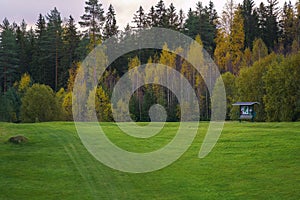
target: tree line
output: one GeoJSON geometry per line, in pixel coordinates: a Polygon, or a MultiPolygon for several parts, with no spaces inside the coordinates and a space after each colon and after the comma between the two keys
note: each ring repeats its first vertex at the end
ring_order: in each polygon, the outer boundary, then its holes
{"type": "MultiPolygon", "coordinates": [[[[63,21],[59,11],[55,8],[45,15],[40,14],[34,27],[28,28],[24,19],[21,24],[11,23],[5,18],[0,26],[0,106],[0,121],[22,121],[27,122],[61,120],[72,120],[72,93],[75,77],[81,69],[81,62],[96,45],[109,38],[115,37],[115,41],[121,45],[124,40],[129,38],[133,41],[140,41],[139,30],[154,27],[162,27],[178,31],[196,40],[208,52],[220,69],[225,84],[227,95],[227,119],[236,117],[236,110],[230,105],[235,101],[259,101],[258,120],[263,121],[294,121],[300,118],[299,84],[300,16],[300,0],[294,5],[287,1],[281,8],[276,0],[268,0],[267,4],[261,3],[256,6],[253,0],[245,0],[237,6],[233,0],[228,0],[222,12],[218,14],[212,1],[207,6],[199,2],[185,14],[182,9],[178,11],[172,3],[168,6],[161,0],[147,12],[141,5],[134,15],[131,23],[126,26],[124,32],[120,30],[116,22],[116,12],[111,4],[106,12],[99,0],[87,0],[84,13],[78,23],[71,17],[63,21]],[[77,28],[77,24],[82,28],[77,28]]],[[[112,121],[110,98],[115,84],[123,74],[141,64],[161,63],[170,66],[183,74],[194,87],[199,100],[200,120],[210,120],[210,95],[203,79],[190,64],[177,55],[170,53],[169,49],[180,51],[180,47],[166,45],[160,50],[138,50],[122,56],[112,63],[93,92],[85,91],[88,104],[85,109],[91,110],[92,101],[96,100],[96,106],[97,116],[100,121],[112,121]]],[[[177,99],[168,89],[155,85],[148,85],[138,89],[132,97],[129,105],[132,118],[137,121],[149,121],[148,111],[152,104],[159,103],[166,108],[168,115],[168,121],[178,121],[180,115],[177,99]]],[[[124,107],[123,102],[118,102],[118,107],[124,107]]]]}

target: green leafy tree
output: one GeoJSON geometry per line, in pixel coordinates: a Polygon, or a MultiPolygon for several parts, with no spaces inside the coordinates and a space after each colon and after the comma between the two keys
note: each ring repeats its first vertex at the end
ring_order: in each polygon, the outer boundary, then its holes
{"type": "Polygon", "coordinates": [[[40,122],[53,121],[58,119],[58,116],[60,112],[60,106],[58,106],[58,104],[57,100],[53,91],[49,86],[37,84],[35,84],[30,88],[29,88],[22,99],[21,114],[21,120],[24,122],[40,122]]]}
{"type": "Polygon", "coordinates": [[[232,113],[233,106],[232,105],[234,102],[235,104],[235,94],[236,90],[235,81],[236,77],[231,73],[229,72],[225,72],[227,73],[222,74],[222,80],[223,80],[226,92],[226,94],[227,110],[226,119],[232,119],[234,113],[232,113]]]}
{"type": "Polygon", "coordinates": [[[62,107],[62,109],[65,117],[65,120],[69,121],[73,121],[72,105],[72,92],[67,92],[64,97],[62,104],[63,109],[62,107]]]}
{"type": "Polygon", "coordinates": [[[282,62],[275,65],[271,67],[263,78],[266,91],[264,98],[264,103],[268,121],[297,121],[300,117],[300,86],[300,71],[299,67],[300,59],[300,53],[286,58],[282,62]]]}
{"type": "Polygon", "coordinates": [[[268,55],[268,49],[267,47],[261,38],[257,39],[256,39],[253,44],[253,57],[252,55],[253,62],[258,61],[259,61],[268,55]]]}
{"type": "Polygon", "coordinates": [[[58,103],[58,109],[59,107],[57,114],[57,120],[59,120],[63,121],[67,119],[67,114],[64,108],[64,100],[67,94],[65,90],[63,89],[65,88],[61,88],[55,95],[57,103],[58,103]]]}
{"type": "MultiPolygon", "coordinates": [[[[245,36],[243,28],[243,20],[240,9],[235,9],[232,21],[225,20],[227,21],[222,20],[223,25],[221,26],[224,27],[219,30],[216,40],[217,46],[214,53],[216,61],[221,71],[224,72],[229,71],[234,74],[238,74],[241,65],[243,60],[244,42],[245,36]]],[[[231,7],[228,11],[224,11],[223,18],[230,17],[231,7]]]]}
{"type": "Polygon", "coordinates": [[[96,111],[96,115],[98,119],[98,121],[102,122],[106,122],[114,120],[113,119],[112,114],[110,101],[109,98],[105,92],[102,88],[103,87],[99,87],[92,90],[90,91],[89,96],[87,102],[87,114],[88,120],[92,120],[92,113],[96,111]]]}
{"type": "Polygon", "coordinates": [[[256,108],[257,116],[257,121],[265,121],[266,119],[265,106],[263,98],[266,93],[265,84],[263,78],[267,72],[270,67],[275,65],[281,62],[282,57],[273,53],[269,55],[263,59],[259,62],[255,62],[252,67],[246,68],[242,68],[239,75],[236,79],[236,101],[245,102],[249,101],[260,102],[260,105],[256,108]]]}

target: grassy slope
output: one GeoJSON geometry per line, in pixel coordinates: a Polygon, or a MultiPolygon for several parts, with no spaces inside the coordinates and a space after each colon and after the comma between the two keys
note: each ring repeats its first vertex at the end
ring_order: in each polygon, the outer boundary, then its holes
{"type": "MultiPolygon", "coordinates": [[[[205,159],[198,159],[197,157],[208,123],[201,123],[198,135],[193,144],[181,158],[170,166],[155,172],[144,174],[131,174],[119,172],[111,169],[98,162],[88,153],[81,143],[75,131],[74,125],[70,123],[12,124],[0,123],[0,199],[151,199],[300,199],[300,123],[227,123],[220,139],[213,151],[205,159]],[[5,142],[11,135],[23,134],[30,139],[29,143],[21,145],[13,145],[5,142]]],[[[166,143],[165,139],[173,137],[178,123],[169,123],[163,133],[150,140],[144,140],[130,139],[122,134],[114,124],[104,123],[104,129],[109,132],[109,136],[116,144],[133,151],[149,151],[153,149],[152,143],[157,148],[166,143]]]]}

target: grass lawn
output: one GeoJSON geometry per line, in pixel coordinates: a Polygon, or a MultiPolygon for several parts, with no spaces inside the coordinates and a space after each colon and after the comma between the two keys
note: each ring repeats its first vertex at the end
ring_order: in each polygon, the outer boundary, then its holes
{"type": "MultiPolygon", "coordinates": [[[[209,123],[200,123],[200,129],[192,145],[182,157],[171,165],[158,171],[144,174],[133,174],[120,172],[106,167],[91,156],[82,144],[77,134],[73,123],[57,122],[58,123],[16,124],[0,123],[0,199],[56,199],[155,199],[296,199],[300,199],[300,123],[246,123],[230,122],[226,123],[220,139],[211,153],[203,159],[198,159],[198,154],[209,123]],[[25,144],[15,145],[6,142],[9,136],[23,135],[29,138],[29,142],[25,144]]],[[[168,123],[160,134],[150,139],[134,139],[123,134],[114,123],[103,123],[102,126],[111,140],[120,147],[137,152],[147,152],[161,147],[170,141],[178,127],[178,123],[168,123]]]]}

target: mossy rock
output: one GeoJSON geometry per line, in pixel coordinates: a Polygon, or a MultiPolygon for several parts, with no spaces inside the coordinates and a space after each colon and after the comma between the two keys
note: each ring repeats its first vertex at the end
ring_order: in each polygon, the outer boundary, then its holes
{"type": "Polygon", "coordinates": [[[22,136],[14,136],[10,138],[9,138],[8,142],[15,144],[27,143],[28,141],[28,139],[26,137],[22,136]]]}

